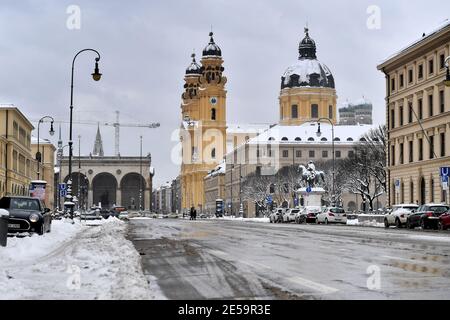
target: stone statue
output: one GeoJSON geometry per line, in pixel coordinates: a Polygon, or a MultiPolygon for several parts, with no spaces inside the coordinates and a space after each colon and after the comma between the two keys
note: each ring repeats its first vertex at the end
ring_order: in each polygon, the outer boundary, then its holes
{"type": "Polygon", "coordinates": [[[298,171],[299,172],[301,176],[301,180],[306,183],[306,186],[312,188],[321,186],[321,185],[324,181],[324,172],[322,171],[316,171],[315,166],[312,161],[309,161],[309,162],[306,167],[302,165],[299,166],[298,171]]]}

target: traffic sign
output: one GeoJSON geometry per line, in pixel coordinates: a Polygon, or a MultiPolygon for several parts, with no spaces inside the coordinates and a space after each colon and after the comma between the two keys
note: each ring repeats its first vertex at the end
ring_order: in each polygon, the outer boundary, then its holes
{"type": "Polygon", "coordinates": [[[266,197],[266,200],[268,204],[271,204],[273,201],[272,196],[270,195],[266,197]]]}
{"type": "Polygon", "coordinates": [[[59,187],[60,192],[62,190],[66,190],[67,188],[67,184],[65,183],[61,183],[60,182],[59,187]]]}
{"type": "Polygon", "coordinates": [[[308,193],[312,192],[312,189],[309,185],[306,189],[307,194],[308,193]]]}
{"type": "Polygon", "coordinates": [[[446,176],[448,177],[450,174],[450,167],[440,167],[440,175],[441,177],[446,176]]]}

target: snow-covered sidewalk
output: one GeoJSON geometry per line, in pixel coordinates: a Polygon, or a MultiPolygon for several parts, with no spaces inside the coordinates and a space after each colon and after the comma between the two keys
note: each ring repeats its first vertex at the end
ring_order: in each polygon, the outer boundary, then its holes
{"type": "Polygon", "coordinates": [[[126,226],[124,222],[111,218],[91,225],[78,222],[72,224],[65,221],[53,221],[52,232],[43,236],[36,236],[21,238],[9,238],[7,248],[0,248],[0,299],[62,299],[72,300],[85,299],[89,300],[100,299],[165,299],[156,286],[147,280],[143,273],[140,262],[140,257],[132,243],[125,238],[126,226]]]}

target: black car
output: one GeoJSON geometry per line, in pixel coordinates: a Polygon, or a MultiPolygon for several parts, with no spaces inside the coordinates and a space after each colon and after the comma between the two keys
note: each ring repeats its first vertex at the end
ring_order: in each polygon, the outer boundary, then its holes
{"type": "Polygon", "coordinates": [[[437,230],[440,216],[449,210],[450,208],[449,206],[441,204],[427,204],[419,207],[416,212],[410,215],[407,219],[406,225],[408,229],[412,229],[415,227],[422,227],[422,229],[432,228],[437,230]]]}
{"type": "Polygon", "coordinates": [[[45,207],[41,200],[37,198],[27,197],[6,196],[0,199],[0,208],[6,210],[10,213],[8,224],[8,233],[22,233],[26,232],[37,233],[40,235],[51,231],[51,225],[52,221],[51,210],[45,207]]]}

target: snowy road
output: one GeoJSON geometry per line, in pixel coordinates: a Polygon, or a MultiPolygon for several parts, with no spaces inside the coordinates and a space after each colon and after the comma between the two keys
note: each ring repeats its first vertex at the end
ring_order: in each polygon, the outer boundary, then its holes
{"type": "Polygon", "coordinates": [[[154,275],[163,293],[170,299],[240,299],[244,298],[297,299],[450,299],[450,232],[429,232],[342,226],[288,225],[235,221],[213,220],[198,221],[159,219],[137,219],[130,221],[129,235],[142,258],[144,273],[154,275]]]}

